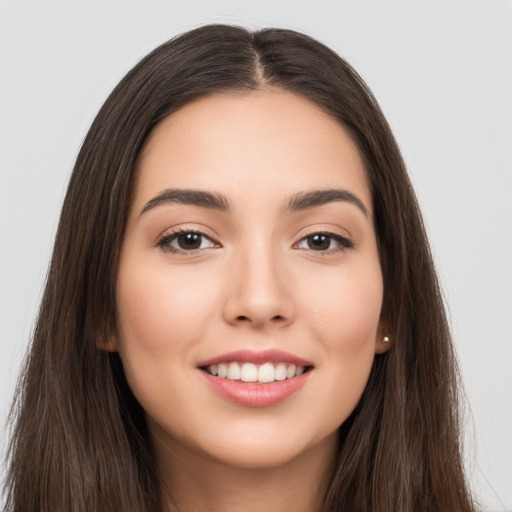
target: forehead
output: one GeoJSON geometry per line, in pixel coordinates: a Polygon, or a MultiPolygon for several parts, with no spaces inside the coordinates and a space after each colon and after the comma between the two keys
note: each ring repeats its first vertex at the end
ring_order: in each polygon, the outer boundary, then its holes
{"type": "Polygon", "coordinates": [[[221,192],[235,201],[241,192],[261,198],[280,200],[283,195],[291,195],[303,190],[341,187],[358,195],[371,213],[371,200],[364,165],[357,147],[347,130],[336,120],[310,101],[296,94],[278,89],[271,89],[243,94],[216,94],[203,97],[188,104],[159,123],[149,136],[139,160],[135,199],[135,208],[158,192],[167,188],[198,188],[221,192]]]}

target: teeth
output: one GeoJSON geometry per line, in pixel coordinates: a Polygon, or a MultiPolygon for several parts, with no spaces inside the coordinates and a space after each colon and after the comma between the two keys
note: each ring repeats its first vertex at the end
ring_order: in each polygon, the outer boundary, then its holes
{"type": "Polygon", "coordinates": [[[258,370],[258,382],[266,383],[275,381],[275,373],[274,366],[270,363],[266,363],[262,365],[261,365],[258,370]]]}
{"type": "Polygon", "coordinates": [[[222,363],[218,365],[218,377],[222,378],[226,378],[227,376],[227,365],[222,363]]]}
{"type": "MultiPolygon", "coordinates": [[[[241,368],[240,373],[240,379],[244,382],[256,382],[258,379],[258,368],[255,364],[249,363],[244,363],[241,368]]],[[[238,363],[230,363],[234,364],[238,366],[238,363]]]]}
{"type": "Polygon", "coordinates": [[[239,380],[241,377],[241,373],[240,366],[235,362],[231,362],[228,367],[227,374],[227,378],[231,380],[239,380]]]}
{"type": "Polygon", "coordinates": [[[231,380],[240,380],[244,382],[251,382],[270,383],[276,381],[280,381],[299,376],[305,372],[305,367],[301,366],[296,366],[295,364],[277,363],[277,364],[268,362],[261,365],[246,362],[242,364],[234,361],[229,363],[221,363],[217,365],[207,366],[206,371],[212,375],[231,380]]]}
{"type": "Polygon", "coordinates": [[[275,368],[275,380],[285,380],[287,375],[286,376],[287,370],[286,365],[283,363],[279,363],[275,368]]]}
{"type": "Polygon", "coordinates": [[[288,378],[293,378],[295,375],[296,370],[296,366],[295,364],[291,364],[287,369],[286,376],[288,378]]]}

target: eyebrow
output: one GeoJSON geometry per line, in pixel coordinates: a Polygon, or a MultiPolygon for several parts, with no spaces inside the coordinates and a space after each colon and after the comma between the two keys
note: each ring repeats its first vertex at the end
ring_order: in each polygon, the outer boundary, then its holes
{"type": "Polygon", "coordinates": [[[368,217],[368,212],[362,201],[352,193],[344,189],[326,189],[307,192],[300,192],[291,197],[287,205],[284,210],[284,213],[295,212],[309,209],[333,202],[346,202],[352,204],[361,210],[364,215],[368,217]]]}
{"type": "MultiPolygon", "coordinates": [[[[226,196],[220,193],[191,189],[166,189],[147,202],[143,208],[140,214],[141,215],[154,208],[162,205],[176,203],[195,206],[229,213],[233,210],[226,196]]],[[[310,209],[324,205],[335,201],[346,202],[352,204],[362,211],[363,214],[368,217],[368,212],[362,201],[352,193],[344,189],[327,189],[305,192],[300,192],[292,196],[283,210],[283,213],[291,213],[310,209]]]]}
{"type": "Polygon", "coordinates": [[[223,194],[190,189],[168,189],[163,191],[146,203],[140,214],[141,215],[158,206],[166,204],[175,203],[190,205],[226,212],[230,212],[231,208],[227,199],[223,194]]]}

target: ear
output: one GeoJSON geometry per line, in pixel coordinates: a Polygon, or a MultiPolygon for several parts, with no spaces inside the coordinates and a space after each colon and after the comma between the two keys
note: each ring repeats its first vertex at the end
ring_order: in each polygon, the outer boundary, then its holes
{"type": "Polygon", "coordinates": [[[109,352],[117,352],[118,350],[118,343],[117,336],[112,335],[100,345],[97,347],[101,349],[101,350],[105,350],[109,352]]]}
{"type": "Polygon", "coordinates": [[[98,335],[98,340],[96,343],[97,348],[100,350],[104,350],[110,352],[117,352],[119,349],[119,341],[118,336],[117,329],[111,327],[109,334],[104,333],[101,339],[98,335]]]}
{"type": "Polygon", "coordinates": [[[378,327],[376,336],[375,345],[375,353],[382,354],[388,351],[391,347],[393,343],[393,339],[389,329],[386,321],[381,320],[378,327]]]}

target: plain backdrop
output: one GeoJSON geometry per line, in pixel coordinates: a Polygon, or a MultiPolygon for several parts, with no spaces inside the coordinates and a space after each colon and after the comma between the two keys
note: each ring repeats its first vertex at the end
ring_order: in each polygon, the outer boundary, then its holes
{"type": "Polygon", "coordinates": [[[466,457],[472,482],[485,510],[512,510],[512,337],[510,325],[512,314],[512,0],[353,0],[349,1],[245,0],[89,0],[85,2],[62,0],[0,0],[0,439],[6,440],[5,420],[18,373],[38,307],[64,192],[78,149],[97,110],[116,83],[143,55],[174,35],[204,23],[218,22],[239,24],[252,28],[278,26],[300,30],[322,41],[343,55],[362,75],[376,95],[394,131],[405,158],[424,213],[447,302],[470,409],[467,420],[466,457]]]}

